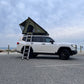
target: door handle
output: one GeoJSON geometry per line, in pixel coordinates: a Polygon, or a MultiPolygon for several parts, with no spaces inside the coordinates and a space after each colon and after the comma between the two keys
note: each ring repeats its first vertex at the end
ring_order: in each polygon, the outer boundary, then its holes
{"type": "Polygon", "coordinates": [[[45,45],[45,43],[44,43],[41,45],[45,45]]]}

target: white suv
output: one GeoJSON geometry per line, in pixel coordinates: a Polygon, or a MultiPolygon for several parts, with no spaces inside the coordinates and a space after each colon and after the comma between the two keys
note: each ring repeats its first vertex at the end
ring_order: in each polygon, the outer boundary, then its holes
{"type": "MultiPolygon", "coordinates": [[[[46,54],[59,55],[59,58],[62,59],[66,60],[69,59],[70,56],[77,54],[77,49],[76,51],[75,45],[71,44],[59,44],[55,43],[55,41],[51,38],[48,36],[33,35],[31,39],[31,36],[23,36],[23,38],[18,42],[17,43],[17,51],[21,53],[23,53],[24,47],[25,45],[26,47],[26,48],[30,46],[30,51],[29,58],[31,58],[35,57],[39,54],[46,54]]],[[[27,54],[26,55],[27,57],[27,54]]]]}

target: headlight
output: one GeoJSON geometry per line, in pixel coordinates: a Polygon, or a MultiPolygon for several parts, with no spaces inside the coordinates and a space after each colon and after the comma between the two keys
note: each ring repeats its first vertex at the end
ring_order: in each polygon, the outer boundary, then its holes
{"type": "Polygon", "coordinates": [[[74,49],[75,48],[78,46],[73,44],[71,45],[74,49]]]}

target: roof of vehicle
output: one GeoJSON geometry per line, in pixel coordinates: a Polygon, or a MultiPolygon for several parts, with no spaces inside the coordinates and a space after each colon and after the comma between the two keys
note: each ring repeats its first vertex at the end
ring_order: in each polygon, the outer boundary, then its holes
{"type": "MultiPolygon", "coordinates": [[[[42,35],[32,35],[33,38],[34,37],[48,37],[50,36],[42,35]]],[[[22,37],[30,37],[31,35],[25,35],[22,37]]]]}
{"type": "Polygon", "coordinates": [[[27,34],[27,35],[31,34],[36,35],[49,35],[47,31],[45,30],[34,21],[29,17],[27,18],[29,19],[27,19],[23,22],[19,24],[21,28],[22,32],[22,34],[27,34]]]}

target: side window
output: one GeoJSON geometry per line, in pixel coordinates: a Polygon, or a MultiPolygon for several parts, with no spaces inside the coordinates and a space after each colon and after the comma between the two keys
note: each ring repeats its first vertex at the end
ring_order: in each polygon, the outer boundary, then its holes
{"type": "Polygon", "coordinates": [[[43,41],[46,42],[54,41],[52,39],[48,37],[44,37],[43,41]]]}
{"type": "Polygon", "coordinates": [[[27,40],[27,42],[30,42],[31,41],[31,37],[28,37],[27,40]]]}
{"type": "Polygon", "coordinates": [[[50,42],[52,40],[50,38],[46,38],[46,42],[50,42]]]}
{"type": "Polygon", "coordinates": [[[26,37],[22,37],[24,38],[21,40],[26,41],[26,39],[27,38],[27,41],[28,42],[30,42],[31,37],[28,37],[28,38],[26,37]]]}
{"type": "Polygon", "coordinates": [[[26,41],[26,37],[22,37],[24,38],[21,40],[26,41]]]}
{"type": "Polygon", "coordinates": [[[34,42],[43,42],[43,41],[42,37],[33,37],[32,40],[34,42]]]}
{"type": "Polygon", "coordinates": [[[33,32],[33,28],[34,29],[32,25],[29,25],[27,29],[27,32],[33,32]]]}

